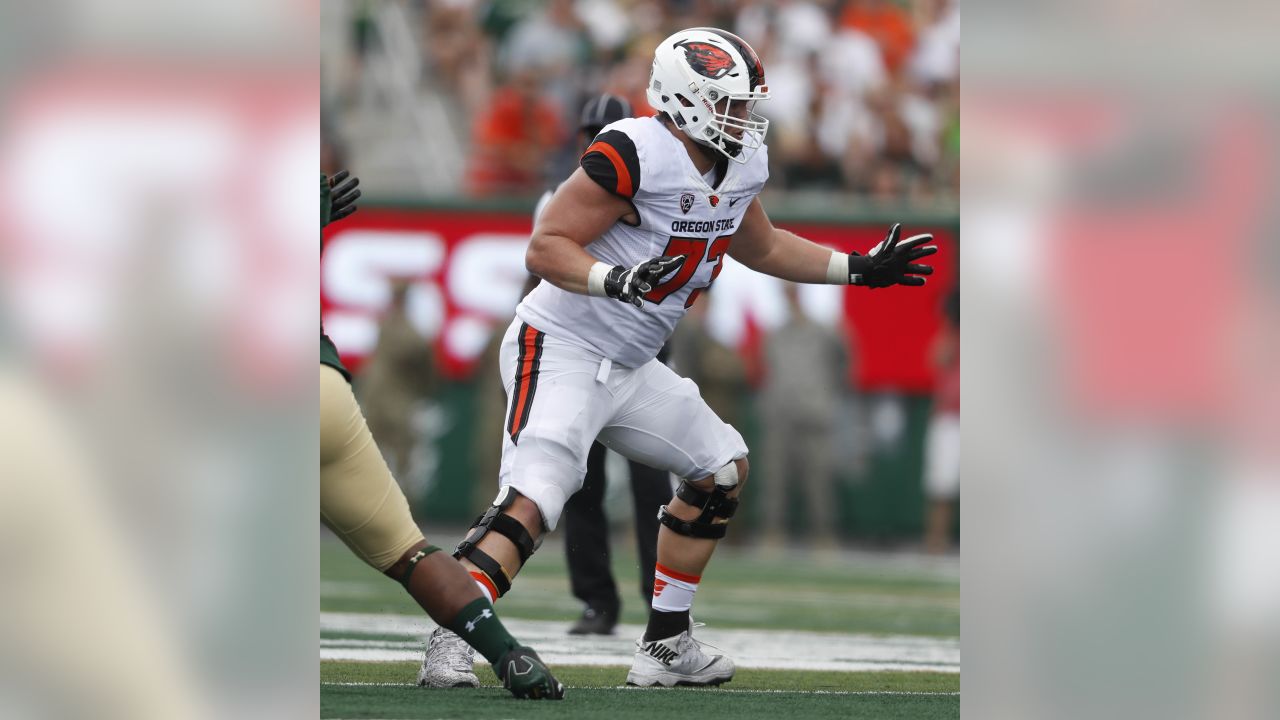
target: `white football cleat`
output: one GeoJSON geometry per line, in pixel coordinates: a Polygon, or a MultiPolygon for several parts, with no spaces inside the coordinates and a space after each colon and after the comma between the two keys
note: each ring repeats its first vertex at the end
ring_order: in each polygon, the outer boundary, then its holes
{"type": "Polygon", "coordinates": [[[736,670],[733,661],[722,655],[708,655],[702,651],[700,644],[692,638],[690,631],[685,631],[680,634],[666,639],[650,641],[638,640],[632,666],[626,678],[627,685],[672,687],[677,685],[714,686],[731,680],[736,670]]]}
{"type": "Polygon", "coordinates": [[[479,681],[474,671],[474,658],[475,650],[459,636],[444,627],[438,627],[428,638],[423,661],[417,677],[417,685],[438,688],[463,687],[479,687],[479,681]]]}

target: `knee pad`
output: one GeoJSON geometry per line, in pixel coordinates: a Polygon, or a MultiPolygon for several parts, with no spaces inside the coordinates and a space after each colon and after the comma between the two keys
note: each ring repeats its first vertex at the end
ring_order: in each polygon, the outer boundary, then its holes
{"type": "Polygon", "coordinates": [[[493,503],[474,523],[468,534],[456,547],[453,556],[459,559],[466,558],[490,579],[500,598],[510,589],[512,576],[499,562],[476,546],[491,530],[503,536],[515,545],[523,565],[540,545],[541,538],[536,544],[527,530],[519,521],[502,512],[510,507],[520,493],[512,487],[506,485],[499,492],[493,503]]]}
{"type": "Polygon", "coordinates": [[[731,491],[739,484],[740,480],[737,461],[732,461],[714,473],[713,480],[717,488],[724,488],[725,492],[731,491]]]}
{"type": "Polygon", "coordinates": [[[709,539],[719,539],[725,536],[728,523],[713,523],[714,518],[728,520],[734,515],[739,503],[736,498],[728,498],[727,494],[739,484],[736,463],[731,462],[713,475],[715,485],[711,492],[703,492],[683,479],[676,490],[676,496],[684,502],[702,509],[697,519],[690,521],[683,520],[671,514],[665,505],[661,508],[658,517],[660,522],[678,534],[690,537],[709,539]]]}

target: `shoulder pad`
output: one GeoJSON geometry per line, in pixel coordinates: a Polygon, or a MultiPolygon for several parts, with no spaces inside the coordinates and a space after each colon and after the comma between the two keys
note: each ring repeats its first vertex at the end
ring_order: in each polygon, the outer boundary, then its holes
{"type": "Polygon", "coordinates": [[[638,190],[641,182],[641,168],[635,144],[629,136],[620,130],[607,128],[598,135],[581,157],[580,165],[591,179],[610,192],[625,198],[633,198],[638,190]]]}

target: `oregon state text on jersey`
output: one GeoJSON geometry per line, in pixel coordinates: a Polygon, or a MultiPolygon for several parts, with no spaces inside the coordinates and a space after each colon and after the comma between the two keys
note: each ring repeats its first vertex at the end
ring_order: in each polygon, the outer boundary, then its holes
{"type": "Polygon", "coordinates": [[[697,170],[683,144],[655,117],[622,119],[605,127],[581,158],[581,167],[596,183],[631,203],[640,221],[635,226],[619,221],[584,249],[601,262],[628,267],[657,256],[686,255],[686,260],[668,279],[647,294],[642,308],[610,299],[570,293],[544,281],[519,304],[516,314],[521,320],[547,334],[581,346],[627,367],[639,367],[654,357],[703,288],[709,287],[718,275],[733,235],[752,200],[762,189],[768,177],[767,151],[763,148],[744,164],[730,163],[716,188],[709,185],[697,170]]]}

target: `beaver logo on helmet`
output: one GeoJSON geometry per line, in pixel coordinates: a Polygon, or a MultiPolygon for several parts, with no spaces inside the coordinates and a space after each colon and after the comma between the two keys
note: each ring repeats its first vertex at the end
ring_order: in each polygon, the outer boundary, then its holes
{"type": "Polygon", "coordinates": [[[734,66],[734,61],[731,55],[725,50],[709,43],[698,41],[686,41],[677,43],[678,47],[684,48],[687,60],[692,69],[704,76],[713,79],[719,79],[728,73],[734,66]]]}

